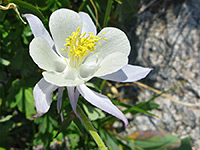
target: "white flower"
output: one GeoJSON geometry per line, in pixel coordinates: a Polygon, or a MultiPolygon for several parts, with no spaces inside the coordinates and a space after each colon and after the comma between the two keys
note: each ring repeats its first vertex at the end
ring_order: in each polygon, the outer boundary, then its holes
{"type": "MultiPolygon", "coordinates": [[[[50,16],[49,26],[53,40],[46,29],[44,27],[41,21],[35,16],[31,14],[25,14],[24,16],[27,20],[35,37],[30,44],[30,54],[33,60],[41,69],[46,70],[42,73],[43,77],[36,85],[33,92],[37,111],[39,116],[47,112],[49,109],[52,99],[52,94],[57,88],[62,89],[62,87],[67,87],[69,98],[73,109],[77,116],[79,117],[76,111],[76,107],[79,95],[80,94],[89,102],[95,106],[115,116],[123,121],[127,127],[128,121],[119,109],[105,96],[90,90],[84,83],[94,77],[120,82],[132,82],[145,77],[149,73],[151,69],[137,66],[128,65],[128,56],[130,52],[130,44],[128,38],[121,30],[111,27],[104,28],[97,34],[96,28],[89,15],[83,12],[77,13],[68,9],[59,9],[50,16]]],[[[58,111],[61,106],[61,92],[59,92],[58,105],[58,111]]]]}

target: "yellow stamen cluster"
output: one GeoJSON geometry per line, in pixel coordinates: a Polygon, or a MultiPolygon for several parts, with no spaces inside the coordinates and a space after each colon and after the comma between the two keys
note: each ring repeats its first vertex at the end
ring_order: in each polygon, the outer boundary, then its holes
{"type": "MultiPolygon", "coordinates": [[[[93,33],[89,33],[89,36],[85,36],[86,34],[87,33],[81,34],[80,31],[80,27],[78,27],[76,32],[73,32],[72,35],[67,38],[65,42],[67,43],[63,46],[67,46],[66,48],[67,54],[68,52],[69,63],[71,67],[75,67],[76,68],[80,66],[88,54],[89,53],[95,50],[96,48],[97,42],[100,46],[102,44],[99,41],[101,38],[97,36],[96,37],[93,33]]],[[[107,39],[102,38],[105,40],[107,39]]]]}

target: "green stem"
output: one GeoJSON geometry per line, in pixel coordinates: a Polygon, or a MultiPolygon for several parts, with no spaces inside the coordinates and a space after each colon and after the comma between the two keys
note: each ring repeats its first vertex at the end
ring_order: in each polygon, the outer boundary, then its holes
{"type": "Polygon", "coordinates": [[[103,27],[106,27],[108,24],[109,19],[111,11],[112,5],[113,0],[108,0],[106,9],[106,13],[104,19],[103,27]]]}
{"type": "MultiPolygon", "coordinates": [[[[86,7],[91,15],[91,17],[94,19],[92,20],[96,20],[96,16],[95,15],[91,9],[89,5],[86,5],[86,7]]],[[[101,30],[102,29],[99,23],[97,23],[98,28],[101,30]]]]}
{"type": "Polygon", "coordinates": [[[87,127],[90,133],[100,149],[101,150],[107,150],[107,149],[104,143],[98,134],[96,130],[93,126],[89,119],[87,117],[82,110],[78,104],[77,107],[77,111],[80,116],[87,127]]]}
{"type": "Polygon", "coordinates": [[[81,5],[78,10],[79,13],[82,9],[83,9],[86,4],[87,0],[83,0],[82,4],[81,5]]]}

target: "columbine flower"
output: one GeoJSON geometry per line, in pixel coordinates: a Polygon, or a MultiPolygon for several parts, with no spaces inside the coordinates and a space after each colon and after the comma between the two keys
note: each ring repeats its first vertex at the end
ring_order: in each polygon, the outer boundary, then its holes
{"type": "Polygon", "coordinates": [[[120,82],[132,82],[145,77],[149,73],[151,69],[132,65],[128,65],[128,56],[130,52],[130,44],[128,38],[121,30],[111,27],[104,28],[97,34],[95,26],[88,14],[83,12],[77,13],[68,9],[59,9],[50,16],[49,26],[53,40],[46,29],[44,27],[42,23],[36,16],[29,14],[24,15],[28,21],[35,38],[34,38],[30,44],[30,54],[33,60],[41,69],[46,70],[42,73],[43,78],[37,83],[33,91],[38,116],[40,116],[48,111],[52,100],[52,93],[58,88],[58,110],[61,108],[62,88],[67,87],[69,97],[72,108],[77,116],[80,118],[76,111],[76,107],[79,95],[80,94],[91,104],[118,118],[122,120],[127,127],[128,121],[120,110],[115,106],[112,103],[107,97],[91,90],[84,84],[93,77],[97,77],[108,80],[120,82]]]}

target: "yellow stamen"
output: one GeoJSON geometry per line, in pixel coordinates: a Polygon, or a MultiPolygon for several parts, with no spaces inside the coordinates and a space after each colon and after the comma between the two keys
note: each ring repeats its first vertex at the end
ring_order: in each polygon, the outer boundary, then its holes
{"type": "MultiPolygon", "coordinates": [[[[88,54],[96,49],[97,42],[101,47],[102,44],[98,41],[101,39],[105,40],[106,41],[107,39],[96,36],[92,33],[87,33],[90,34],[86,37],[85,38],[86,33],[81,34],[80,31],[80,27],[78,27],[76,32],[73,32],[71,36],[68,36],[68,37],[65,42],[67,42],[63,45],[68,47],[62,51],[67,51],[68,55],[69,62],[70,66],[76,68],[80,66],[85,59],[88,54]]],[[[98,55],[95,56],[98,57],[98,55]]],[[[105,34],[104,32],[103,34],[105,34]]]]}
{"type": "MultiPolygon", "coordinates": [[[[62,48],[61,50],[63,51],[67,51],[67,50],[62,48]]],[[[67,46],[67,48],[68,48],[68,47],[67,46]]]]}
{"type": "Polygon", "coordinates": [[[105,41],[107,41],[107,39],[105,38],[101,38],[105,41]]]}

